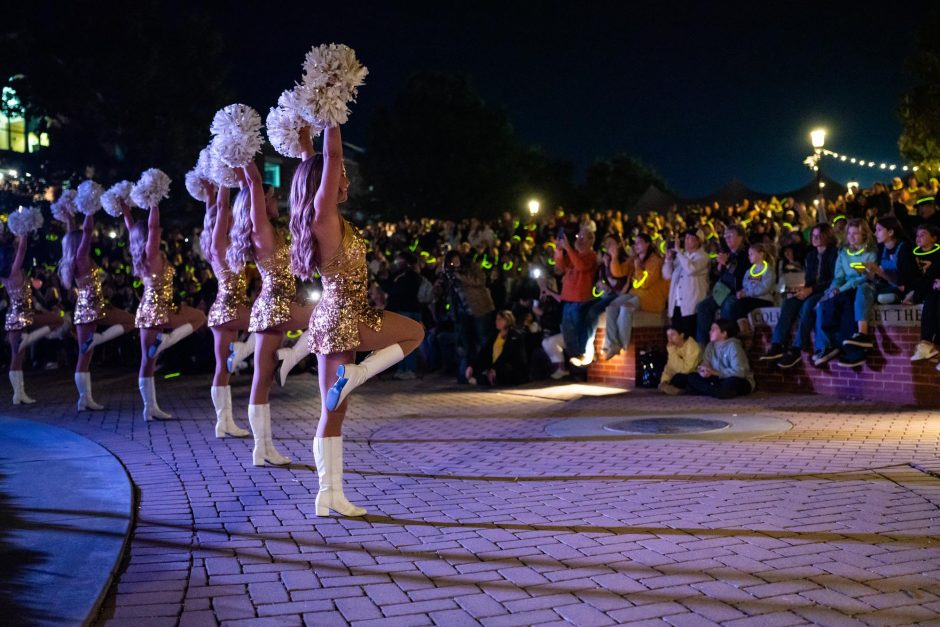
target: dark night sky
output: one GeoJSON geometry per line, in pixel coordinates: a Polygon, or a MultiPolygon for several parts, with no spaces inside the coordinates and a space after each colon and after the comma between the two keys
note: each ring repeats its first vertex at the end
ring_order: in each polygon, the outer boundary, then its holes
{"type": "MultiPolygon", "coordinates": [[[[828,148],[868,159],[899,163],[897,103],[907,84],[903,66],[918,19],[927,2],[897,3],[872,11],[857,3],[756,7],[756,3],[614,3],[525,2],[438,4],[410,3],[338,3],[332,6],[305,2],[296,10],[259,11],[260,29],[244,33],[246,10],[233,13],[221,24],[234,64],[232,79],[239,98],[266,113],[281,91],[298,79],[304,54],[313,43],[340,42],[352,46],[371,71],[345,131],[347,140],[361,143],[369,113],[391,102],[409,74],[420,69],[468,74],[489,104],[505,107],[522,141],[543,146],[552,156],[574,161],[581,171],[592,159],[625,151],[651,165],[678,193],[688,196],[707,194],[736,176],[757,191],[781,191],[801,186],[812,177],[801,161],[810,151],[808,131],[819,124],[829,129],[828,148]]],[[[859,180],[864,184],[887,177],[886,173],[834,163],[825,171],[841,180],[859,180]]]]}

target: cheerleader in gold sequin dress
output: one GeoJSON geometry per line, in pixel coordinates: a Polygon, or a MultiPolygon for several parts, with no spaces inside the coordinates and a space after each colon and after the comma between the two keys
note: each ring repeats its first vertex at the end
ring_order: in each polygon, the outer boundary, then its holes
{"type": "Polygon", "coordinates": [[[240,428],[234,421],[230,382],[229,352],[239,332],[247,330],[250,311],[248,307],[247,284],[244,271],[234,272],[228,268],[225,256],[229,243],[229,231],[232,221],[230,203],[230,190],[223,185],[216,190],[212,183],[202,180],[206,195],[206,215],[200,240],[200,245],[205,257],[210,264],[218,284],[217,295],[209,310],[208,325],[213,335],[216,364],[210,393],[217,419],[215,430],[216,437],[223,438],[227,435],[238,437],[249,436],[249,431],[240,428]]]}
{"type": "Polygon", "coordinates": [[[144,288],[134,324],[139,329],[141,344],[141,363],[139,371],[139,388],[143,402],[143,416],[145,421],[171,419],[171,415],[161,410],[157,403],[153,375],[157,356],[164,350],[192,333],[206,322],[206,316],[201,311],[185,305],[175,308],[173,301],[173,285],[174,269],[161,250],[161,233],[158,206],[150,207],[148,223],[134,221],[129,208],[124,205],[124,219],[128,229],[133,269],[136,276],[142,280],[144,288]],[[167,330],[172,330],[167,335],[162,334],[167,330]]]}
{"type": "Polygon", "coordinates": [[[13,390],[13,404],[33,404],[35,400],[26,395],[22,370],[26,348],[62,325],[63,319],[58,312],[46,311],[34,311],[31,281],[23,269],[27,246],[27,236],[17,236],[14,243],[6,242],[0,249],[0,281],[7,292],[8,306],[5,321],[5,329],[11,349],[11,361],[9,377],[13,390]]]}
{"type": "Polygon", "coordinates": [[[62,240],[63,253],[59,265],[59,275],[64,288],[70,290],[74,287],[76,291],[75,309],[73,318],[79,345],[79,353],[75,371],[75,382],[79,395],[77,406],[78,411],[104,409],[92,397],[90,367],[94,347],[116,338],[134,328],[134,318],[130,313],[109,305],[102,292],[101,271],[91,258],[91,251],[94,228],[93,214],[87,214],[81,230],[70,230],[62,240]],[[106,329],[101,333],[96,332],[98,325],[107,325],[106,329]]]}
{"type": "Polygon", "coordinates": [[[278,214],[277,200],[273,193],[265,193],[260,172],[253,162],[243,168],[248,186],[240,191],[233,202],[233,225],[230,232],[230,243],[226,256],[228,268],[238,271],[251,261],[255,261],[262,280],[262,289],[251,309],[249,331],[256,334],[253,377],[248,411],[250,427],[254,436],[253,465],[260,466],[266,462],[278,465],[290,464],[290,459],[280,454],[273,445],[269,393],[276,365],[276,352],[282,343],[285,332],[305,329],[311,309],[294,302],[296,294],[296,281],[290,269],[290,249],[283,236],[276,231],[272,221],[278,214]]]}
{"type": "Polygon", "coordinates": [[[409,318],[370,307],[368,300],[368,271],[366,263],[366,245],[356,229],[340,215],[338,206],[347,200],[349,182],[344,169],[340,128],[325,128],[323,154],[315,154],[308,131],[301,132],[304,160],[295,171],[290,201],[291,207],[292,259],[295,271],[304,279],[311,279],[318,270],[322,280],[322,295],[310,319],[310,349],[317,354],[322,408],[313,450],[319,478],[316,513],[324,517],[332,510],[346,516],[362,516],[367,511],[350,503],[344,495],[342,426],[347,406],[346,398],[353,389],[398,362],[420,345],[424,335],[423,325],[409,318]],[[355,364],[357,351],[372,351],[361,363],[355,364]]]}

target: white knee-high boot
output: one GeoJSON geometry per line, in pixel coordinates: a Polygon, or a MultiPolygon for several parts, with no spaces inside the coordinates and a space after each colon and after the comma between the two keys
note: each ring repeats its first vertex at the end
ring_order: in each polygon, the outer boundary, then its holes
{"type": "Polygon", "coordinates": [[[308,355],[310,354],[309,342],[310,330],[304,330],[304,331],[293,346],[288,348],[282,348],[277,351],[277,357],[281,362],[278,374],[280,386],[284,387],[288,375],[295,365],[308,355]]]}
{"type": "Polygon", "coordinates": [[[22,370],[9,370],[9,377],[13,390],[13,399],[12,401],[14,405],[23,404],[32,404],[36,402],[35,400],[26,395],[24,387],[23,372],[22,370]]]}
{"type": "Polygon", "coordinates": [[[345,364],[338,367],[337,374],[338,379],[327,393],[326,406],[329,411],[334,411],[346,398],[353,390],[369,379],[377,375],[391,366],[401,361],[404,357],[403,350],[397,342],[387,347],[374,351],[359,364],[345,364]]]}
{"type": "Polygon", "coordinates": [[[51,330],[50,326],[44,326],[24,334],[17,351],[21,352],[30,345],[42,338],[50,334],[51,330]]]}
{"type": "Polygon", "coordinates": [[[270,407],[269,403],[262,405],[249,405],[248,409],[250,426],[254,437],[253,466],[263,466],[267,462],[277,466],[290,464],[290,459],[280,454],[274,447],[271,430],[270,407]]]}
{"type": "Polygon", "coordinates": [[[90,372],[76,372],[74,377],[76,386],[79,393],[79,398],[77,404],[77,411],[92,410],[101,410],[105,408],[94,401],[92,394],[90,372]]]}
{"type": "Polygon", "coordinates": [[[159,343],[154,351],[153,358],[195,332],[191,323],[186,323],[174,329],[168,334],[161,334],[159,337],[159,343]]]}
{"type": "Polygon", "coordinates": [[[125,332],[124,325],[116,324],[109,327],[102,333],[94,333],[91,339],[80,347],[81,352],[84,353],[93,348],[123,335],[125,332]]]}
{"type": "Polygon", "coordinates": [[[315,508],[317,516],[329,516],[330,509],[344,516],[362,516],[368,513],[365,509],[354,505],[345,498],[343,487],[343,440],[342,436],[321,438],[316,436],[313,441],[313,450],[319,481],[319,490],[316,497],[315,508]]]}
{"type": "Polygon", "coordinates": [[[173,418],[173,416],[160,409],[156,400],[154,377],[139,377],[139,388],[144,405],[143,412],[144,421],[149,421],[153,419],[164,420],[173,418]]]}
{"type": "Polygon", "coordinates": [[[227,435],[238,437],[245,437],[249,435],[249,431],[242,429],[235,424],[233,419],[231,395],[231,390],[230,386],[211,386],[211,395],[217,418],[215,433],[217,438],[223,438],[227,435]]]}
{"type": "Polygon", "coordinates": [[[229,347],[230,355],[227,360],[227,368],[230,373],[234,373],[237,367],[237,365],[253,354],[255,349],[257,334],[251,332],[245,342],[232,342],[229,347]]]}

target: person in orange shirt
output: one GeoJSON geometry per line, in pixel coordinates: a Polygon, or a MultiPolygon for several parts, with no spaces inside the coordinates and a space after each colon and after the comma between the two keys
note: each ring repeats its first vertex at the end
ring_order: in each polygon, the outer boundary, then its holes
{"type": "Polygon", "coordinates": [[[669,288],[669,280],[663,278],[662,271],[663,259],[652,243],[652,239],[647,233],[639,233],[636,237],[632,256],[619,268],[612,268],[619,273],[628,272],[628,279],[621,296],[611,303],[607,310],[603,359],[609,360],[628,348],[630,343],[634,311],[644,311],[654,313],[661,313],[665,311],[669,288]]]}
{"type": "Polygon", "coordinates": [[[573,246],[569,241],[567,235],[561,231],[557,240],[554,258],[556,273],[564,273],[560,298],[563,306],[561,327],[565,349],[575,365],[586,365],[591,362],[585,356],[590,331],[587,319],[588,310],[593,303],[593,288],[598,265],[594,247],[595,233],[588,229],[582,229],[577,233],[573,246]]]}

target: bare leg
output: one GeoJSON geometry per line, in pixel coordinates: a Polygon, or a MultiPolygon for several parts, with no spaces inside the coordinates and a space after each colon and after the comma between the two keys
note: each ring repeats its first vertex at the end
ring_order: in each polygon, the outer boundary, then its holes
{"type": "MultiPolygon", "coordinates": [[[[87,342],[91,340],[97,327],[97,322],[93,322],[76,325],[78,344],[81,347],[87,342]]],[[[94,349],[92,347],[84,352],[79,352],[75,373],[89,372],[94,349]]]]}
{"type": "Polygon", "coordinates": [[[424,328],[421,323],[396,313],[385,311],[381,331],[375,332],[364,324],[359,324],[359,332],[360,344],[356,350],[360,352],[366,352],[381,349],[396,343],[400,345],[404,355],[408,355],[420,345],[424,338],[424,328]]]}
{"type": "Polygon", "coordinates": [[[64,322],[64,318],[55,312],[34,312],[33,324],[30,327],[31,330],[45,326],[49,326],[52,331],[60,327],[64,322]]]}
{"type": "Polygon", "coordinates": [[[181,305],[179,311],[174,313],[170,313],[169,317],[169,321],[165,328],[175,329],[185,324],[191,324],[193,331],[197,330],[205,324],[207,320],[206,315],[201,311],[187,305],[181,305]]]}
{"type": "Polygon", "coordinates": [[[269,401],[269,393],[273,378],[276,361],[275,355],[283,340],[283,332],[268,329],[258,332],[254,357],[254,372],[250,400],[250,405],[266,405],[269,401]]]}
{"type": "Polygon", "coordinates": [[[309,324],[309,319],[313,309],[313,305],[302,305],[295,303],[290,303],[290,311],[291,315],[290,320],[284,322],[271,328],[271,330],[284,332],[289,331],[306,330],[309,324]]]}
{"type": "Polygon", "coordinates": [[[110,325],[118,324],[123,325],[125,333],[127,333],[134,329],[135,318],[131,313],[114,307],[108,307],[105,318],[100,323],[110,325]]]}
{"type": "Polygon", "coordinates": [[[334,437],[342,434],[342,426],[348,405],[348,399],[344,400],[334,411],[329,411],[326,406],[327,393],[336,380],[336,372],[340,365],[351,363],[355,361],[355,350],[324,355],[318,354],[318,379],[321,398],[321,412],[316,435],[320,437],[334,437]]]}
{"type": "Polygon", "coordinates": [[[226,363],[229,353],[229,345],[236,337],[236,332],[221,326],[211,328],[214,340],[215,364],[215,368],[213,380],[213,386],[222,387],[228,386],[230,381],[230,375],[227,369],[226,363]]]}
{"type": "Polygon", "coordinates": [[[148,348],[153,345],[160,330],[156,327],[140,328],[140,338],[142,355],[141,356],[141,363],[139,373],[139,378],[144,378],[153,377],[156,358],[150,358],[148,355],[148,348]]]}
{"type": "Polygon", "coordinates": [[[7,338],[11,348],[11,361],[10,370],[22,370],[25,351],[18,351],[22,338],[22,331],[9,331],[7,334],[7,338]]]}

